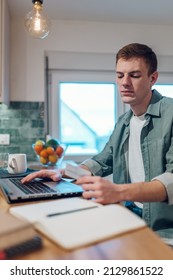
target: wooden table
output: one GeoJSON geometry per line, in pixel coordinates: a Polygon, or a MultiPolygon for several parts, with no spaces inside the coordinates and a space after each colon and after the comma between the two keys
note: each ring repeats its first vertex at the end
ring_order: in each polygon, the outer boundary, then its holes
{"type": "MultiPolygon", "coordinates": [[[[71,251],[66,251],[58,246],[52,242],[47,238],[43,236],[43,248],[39,250],[32,253],[26,254],[15,259],[22,260],[115,260],[113,259],[120,260],[173,260],[173,249],[164,244],[158,236],[152,231],[147,227],[145,227],[140,229],[124,234],[119,235],[112,239],[89,246],[77,250],[71,251]]],[[[0,194],[0,211],[8,211],[11,205],[7,204],[3,197],[0,194]]]]}

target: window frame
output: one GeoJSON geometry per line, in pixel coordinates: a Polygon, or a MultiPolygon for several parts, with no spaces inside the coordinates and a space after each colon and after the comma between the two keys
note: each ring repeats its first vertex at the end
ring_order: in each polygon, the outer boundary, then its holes
{"type": "MultiPolygon", "coordinates": [[[[60,101],[59,84],[63,82],[78,82],[104,83],[114,83],[116,89],[115,78],[115,72],[111,71],[96,71],[90,70],[92,71],[63,70],[59,70],[57,71],[50,71],[49,75],[51,80],[49,92],[49,117],[48,119],[49,133],[52,137],[59,138],[61,134],[60,127],[59,123],[61,122],[60,105],[60,101]]],[[[115,93],[115,108],[118,110],[115,110],[115,119],[124,112],[125,107],[121,100],[119,95],[117,91],[115,93]]],[[[80,162],[95,154],[90,153],[76,154],[71,155],[67,153],[65,158],[68,159],[75,160],[76,162],[80,162]]]]}

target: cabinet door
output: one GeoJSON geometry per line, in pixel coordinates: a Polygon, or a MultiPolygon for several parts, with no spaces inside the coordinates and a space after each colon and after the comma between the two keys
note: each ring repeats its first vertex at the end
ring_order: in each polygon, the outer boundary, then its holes
{"type": "Polygon", "coordinates": [[[10,53],[9,49],[10,45],[9,43],[10,33],[9,28],[10,30],[10,20],[8,6],[8,2],[5,0],[0,0],[0,102],[8,105],[9,101],[9,71],[10,57],[10,53]]]}

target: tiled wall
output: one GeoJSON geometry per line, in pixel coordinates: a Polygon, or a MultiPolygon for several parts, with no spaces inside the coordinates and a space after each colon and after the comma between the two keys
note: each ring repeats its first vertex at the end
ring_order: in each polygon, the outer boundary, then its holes
{"type": "Polygon", "coordinates": [[[8,108],[5,104],[0,104],[0,134],[10,134],[10,145],[0,145],[0,152],[19,153],[26,153],[28,161],[32,161],[36,159],[35,155],[32,149],[32,144],[38,139],[45,139],[44,130],[44,102],[11,102],[8,108]]]}

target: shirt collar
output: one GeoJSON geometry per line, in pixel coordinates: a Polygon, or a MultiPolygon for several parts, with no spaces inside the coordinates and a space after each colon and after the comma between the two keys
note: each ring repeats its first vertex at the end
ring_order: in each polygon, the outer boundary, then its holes
{"type": "Polygon", "coordinates": [[[163,97],[158,91],[154,89],[153,91],[152,89],[152,97],[149,105],[145,115],[151,115],[159,117],[160,115],[160,108],[161,104],[160,102],[163,97]]]}
{"type": "MultiPolygon", "coordinates": [[[[160,115],[160,105],[161,107],[160,101],[163,97],[158,91],[154,89],[153,91],[152,89],[152,96],[150,102],[150,103],[147,110],[145,114],[145,115],[147,119],[147,115],[155,116],[159,117],[160,115]]],[[[131,109],[125,113],[124,117],[124,121],[125,125],[129,125],[131,117],[132,117],[133,113],[131,109]]]]}

